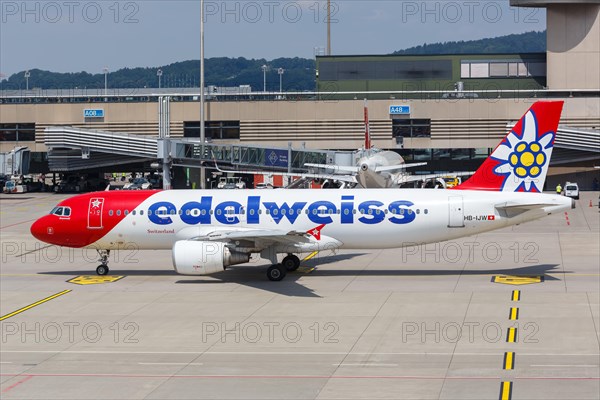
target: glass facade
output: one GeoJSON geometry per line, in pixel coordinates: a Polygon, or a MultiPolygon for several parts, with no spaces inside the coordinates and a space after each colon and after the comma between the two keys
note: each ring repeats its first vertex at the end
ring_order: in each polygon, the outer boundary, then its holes
{"type": "Polygon", "coordinates": [[[5,142],[20,142],[35,141],[35,123],[4,123],[0,125],[0,141],[5,142]]]}
{"type": "Polygon", "coordinates": [[[546,77],[546,63],[538,60],[532,61],[516,59],[514,60],[461,60],[461,79],[478,78],[517,78],[546,77]]]}
{"type": "Polygon", "coordinates": [[[422,79],[437,80],[452,80],[452,60],[411,60],[410,61],[398,60],[364,61],[324,61],[319,64],[319,79],[326,81],[355,80],[418,80],[422,79]]]}
{"type": "MultiPolygon", "coordinates": [[[[205,135],[206,139],[217,140],[236,140],[240,138],[240,121],[205,121],[205,135]]],[[[200,121],[184,121],[184,137],[196,138],[200,137],[200,121]]]]}
{"type": "MultiPolygon", "coordinates": [[[[460,148],[456,149],[452,148],[434,148],[432,149],[404,149],[399,151],[399,154],[407,161],[429,162],[442,161],[455,161],[459,162],[475,160],[482,160],[488,157],[492,149],[488,148],[460,148]]],[[[429,165],[423,168],[428,169],[429,165]]]]}
{"type": "Polygon", "coordinates": [[[404,138],[420,138],[418,137],[426,138],[431,137],[431,119],[392,119],[392,132],[393,138],[403,137],[404,138]]]}

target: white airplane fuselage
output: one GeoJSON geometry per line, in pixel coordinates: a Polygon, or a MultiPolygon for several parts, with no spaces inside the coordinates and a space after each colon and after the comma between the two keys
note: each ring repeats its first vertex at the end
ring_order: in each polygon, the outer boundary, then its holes
{"type": "Polygon", "coordinates": [[[191,190],[156,192],[138,205],[106,202],[103,212],[107,219],[112,207],[113,216],[119,210],[129,214],[101,238],[86,247],[116,249],[133,242],[139,249],[171,249],[175,242],[205,236],[220,229],[235,230],[268,230],[306,232],[324,223],[321,240],[313,240],[327,246],[350,249],[396,248],[417,243],[431,243],[468,236],[537,219],[549,214],[565,211],[572,207],[571,199],[556,195],[500,192],[442,190],[380,189],[361,189],[357,190],[322,190],[316,191],[288,190],[219,190],[209,191],[191,190]],[[541,203],[545,205],[522,211],[516,216],[509,216],[501,207],[505,205],[535,205],[541,203]]]}

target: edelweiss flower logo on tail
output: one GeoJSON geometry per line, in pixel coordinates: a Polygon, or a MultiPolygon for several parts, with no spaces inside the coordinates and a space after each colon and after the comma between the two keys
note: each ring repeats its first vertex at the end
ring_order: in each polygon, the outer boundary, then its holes
{"type": "MultiPolygon", "coordinates": [[[[530,110],[521,121],[521,132],[512,130],[495,150],[490,157],[500,163],[492,172],[504,178],[501,190],[525,192],[542,192],[545,178],[554,142],[555,132],[539,133],[537,120],[534,112],[530,110]]],[[[519,127],[518,123],[515,128],[519,127]]]]}

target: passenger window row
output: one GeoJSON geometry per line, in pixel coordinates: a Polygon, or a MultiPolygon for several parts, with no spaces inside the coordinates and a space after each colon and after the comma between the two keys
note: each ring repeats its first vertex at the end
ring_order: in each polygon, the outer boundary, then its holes
{"type": "MultiPolygon", "coordinates": [[[[364,215],[374,215],[386,214],[402,215],[406,214],[411,215],[414,213],[421,214],[421,209],[413,210],[404,208],[397,210],[395,209],[391,211],[387,210],[373,209],[352,209],[352,214],[356,214],[359,212],[364,215]]],[[[282,210],[274,209],[272,214],[276,216],[281,212],[281,215],[301,215],[303,210],[295,211],[294,209],[286,210],[282,210]]],[[[320,210],[312,209],[312,215],[329,215],[342,214],[341,210],[320,210]]],[[[165,210],[157,210],[154,215],[183,215],[183,210],[179,210],[178,214],[174,209],[169,212],[165,210]]],[[[129,215],[130,211],[113,210],[109,210],[107,215],[114,216],[129,215]]],[[[199,210],[195,214],[188,209],[184,214],[197,216],[200,215],[206,215],[206,210],[199,210]]],[[[226,215],[246,215],[246,210],[242,208],[239,213],[229,212],[224,213],[226,215]]],[[[144,216],[144,210],[137,211],[133,210],[130,214],[144,216]]],[[[350,215],[350,209],[344,209],[343,215],[350,215]]],[[[219,216],[223,214],[222,210],[218,209],[214,213],[219,216]]],[[[252,216],[257,213],[252,209],[247,213],[252,216]]],[[[265,215],[271,215],[271,211],[266,208],[265,215]]],[[[428,215],[429,210],[424,208],[423,214],[428,215]]],[[[63,216],[70,216],[70,209],[66,208],[68,213],[63,216]]],[[[55,213],[56,208],[50,213],[57,215],[64,215],[55,213]]],[[[311,212],[307,209],[303,211],[307,215],[311,212]]],[[[208,214],[212,216],[214,210],[209,210],[208,214]]],[[[153,215],[152,210],[148,210],[148,215],[153,215]]],[[[263,210],[259,209],[257,214],[262,214],[263,210]]],[[[57,207],[62,209],[65,207],[57,207]]]]}

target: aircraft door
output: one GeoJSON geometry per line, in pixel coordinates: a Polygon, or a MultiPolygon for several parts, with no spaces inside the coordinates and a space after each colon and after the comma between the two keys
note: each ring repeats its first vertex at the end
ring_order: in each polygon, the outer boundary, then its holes
{"type": "Polygon", "coordinates": [[[103,229],[103,214],[104,198],[90,198],[88,209],[88,218],[87,229],[103,229]]]}
{"type": "Polygon", "coordinates": [[[225,216],[226,220],[230,223],[233,223],[238,215],[236,212],[234,207],[232,206],[230,206],[225,208],[225,216]]]}
{"type": "Polygon", "coordinates": [[[246,210],[243,206],[239,209],[233,206],[229,206],[224,209],[224,215],[227,222],[233,224],[237,222],[238,226],[245,226],[246,222],[246,210]]]}
{"type": "Polygon", "coordinates": [[[460,228],[464,227],[464,211],[463,196],[450,196],[448,199],[449,211],[448,209],[449,214],[448,227],[451,228],[460,228]]]}

